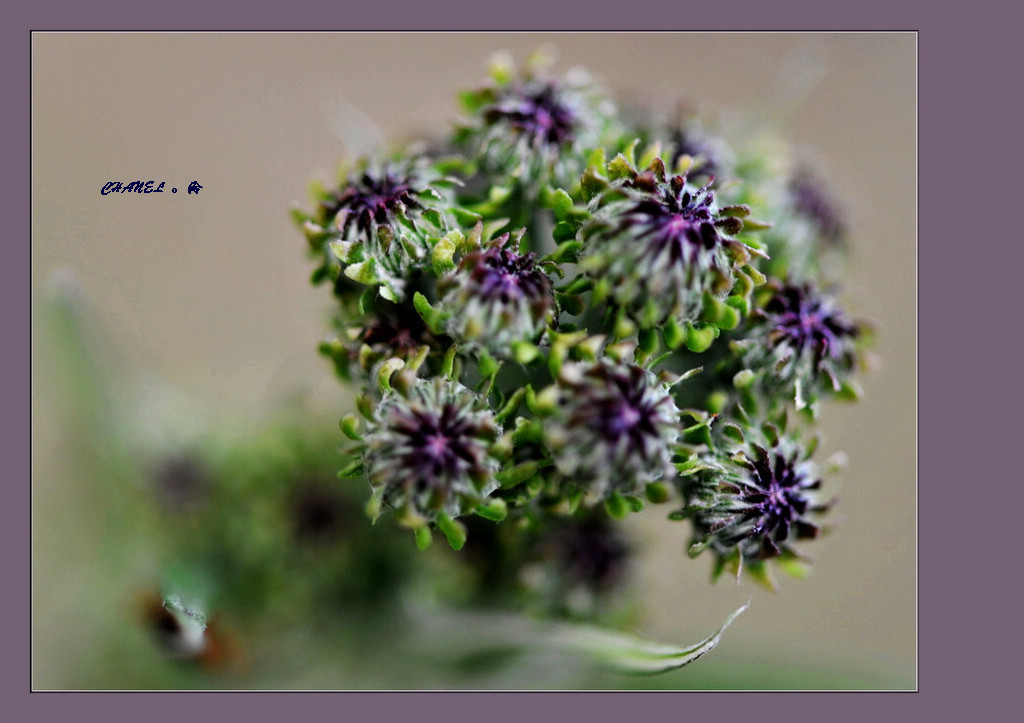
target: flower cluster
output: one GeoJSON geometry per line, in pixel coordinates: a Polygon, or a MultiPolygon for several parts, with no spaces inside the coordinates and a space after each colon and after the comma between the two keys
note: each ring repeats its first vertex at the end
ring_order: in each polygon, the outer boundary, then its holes
{"type": "Polygon", "coordinates": [[[365,433],[363,455],[366,474],[374,489],[375,499],[396,510],[407,525],[416,526],[440,514],[456,517],[474,508],[497,487],[498,463],[488,450],[497,436],[497,428],[492,415],[479,396],[456,382],[436,378],[431,380],[418,380],[403,393],[395,392],[387,396],[375,410],[375,416],[365,433]]]}
{"type": "Polygon", "coordinates": [[[843,391],[858,363],[857,340],[861,333],[861,326],[845,316],[832,297],[805,284],[774,284],[762,308],[751,318],[749,338],[743,343],[745,361],[749,368],[761,370],[760,376],[768,387],[793,399],[798,409],[814,406],[821,391],[836,393],[843,391]]]}
{"type": "Polygon", "coordinates": [[[335,190],[317,192],[313,214],[297,213],[319,265],[313,279],[333,282],[336,334],[320,346],[344,379],[359,386],[358,411],[340,424],[351,443],[343,475],[369,482],[371,517],[392,514],[426,546],[437,531],[456,549],[478,545],[482,579],[521,578],[546,530],[566,530],[560,565],[598,596],[622,577],[611,572],[628,545],[618,543],[616,520],[655,504],[681,500],[674,517],[690,520],[694,550],[712,549],[720,568],[733,563],[764,579],[765,561],[798,559],[794,541],[816,538],[825,505],[816,498],[821,481],[801,440],[803,426],[813,425],[820,398],[851,396],[865,340],[864,327],[843,312],[811,248],[841,251],[842,214],[827,194],[763,148],[736,148],[706,132],[696,120],[677,125],[629,123],[586,74],[498,64],[486,85],[461,96],[466,115],[438,151],[358,162],[335,190]]]}
{"type": "Polygon", "coordinates": [[[311,247],[321,262],[314,275],[314,281],[332,279],[338,292],[364,285],[379,286],[382,297],[397,302],[404,297],[407,273],[428,254],[447,227],[446,220],[433,204],[445,202],[445,194],[452,181],[435,173],[426,158],[415,157],[398,161],[373,164],[363,161],[347,174],[337,189],[322,193],[314,215],[300,218],[311,247]]]}
{"type": "Polygon", "coordinates": [[[710,184],[696,189],[681,175],[667,176],[664,162],[657,157],[643,173],[627,165],[625,177],[612,183],[596,198],[594,218],[580,230],[587,243],[583,265],[593,275],[599,278],[614,304],[624,309],[642,327],[647,328],[671,319],[680,322],[701,318],[705,295],[721,299],[735,289],[739,270],[749,263],[756,249],[730,237],[744,229],[742,218],[750,213],[746,206],[716,207],[710,184]]]}
{"type": "Polygon", "coordinates": [[[539,61],[517,76],[507,64],[495,63],[488,85],[462,95],[463,106],[470,116],[457,130],[454,141],[466,149],[466,155],[479,163],[480,169],[494,179],[517,181],[528,194],[545,182],[572,183],[583,169],[582,159],[609,138],[615,117],[615,107],[585,71],[578,69],[561,78],[550,77],[539,61]]]}
{"type": "Polygon", "coordinates": [[[701,463],[681,486],[688,504],[678,515],[692,520],[694,537],[691,551],[694,555],[707,548],[714,552],[718,561],[717,573],[730,563],[738,573],[744,564],[769,581],[763,562],[772,559],[803,559],[793,542],[817,538],[822,528],[813,518],[826,511],[831,503],[820,498],[822,480],[815,465],[809,460],[811,448],[804,446],[794,434],[786,435],[771,423],[758,430],[745,422],[746,432],[734,422],[723,423],[714,448],[700,455],[701,463]]]}
{"type": "Polygon", "coordinates": [[[548,443],[555,454],[555,463],[559,471],[594,497],[604,499],[614,494],[642,495],[648,484],[676,475],[670,461],[679,428],[679,411],[666,384],[658,381],[652,373],[633,364],[616,364],[603,361],[584,365],[573,365],[563,370],[557,413],[546,429],[548,443]]]}
{"type": "Polygon", "coordinates": [[[551,279],[538,265],[534,253],[520,253],[518,240],[505,233],[489,243],[488,247],[465,254],[455,273],[438,284],[443,293],[441,306],[450,311],[448,330],[459,341],[481,344],[492,353],[501,356],[517,341],[532,341],[539,337],[549,322],[554,303],[551,279]]]}

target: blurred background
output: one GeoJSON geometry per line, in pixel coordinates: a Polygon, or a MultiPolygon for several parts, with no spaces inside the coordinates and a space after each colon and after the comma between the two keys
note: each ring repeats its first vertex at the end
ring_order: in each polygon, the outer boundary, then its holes
{"type": "MultiPolygon", "coordinates": [[[[35,688],[540,688],[913,689],[916,684],[916,37],[913,33],[515,34],[34,33],[32,38],[33,280],[33,684],[35,688]],[[844,297],[851,313],[876,321],[878,369],[863,380],[867,396],[857,404],[824,407],[824,455],[843,450],[850,462],[840,477],[837,532],[812,545],[817,564],[807,580],[783,579],[776,594],[725,579],[709,585],[709,559],[687,559],[688,530],[653,509],[626,521],[640,554],[632,583],[638,607],[631,629],[659,641],[691,644],[712,632],[732,610],[753,599],[713,653],[692,666],[654,678],[550,673],[561,662],[476,678],[431,674],[431,649],[392,639],[386,619],[369,633],[358,609],[347,607],[337,621],[289,620],[290,603],[267,594],[260,598],[275,624],[248,643],[226,637],[225,649],[246,648],[245,663],[222,675],[169,662],[143,629],[162,623],[147,612],[147,596],[169,576],[165,551],[189,546],[161,538],[156,515],[134,496],[181,450],[196,450],[217,469],[262,474],[256,448],[274,438],[276,464],[305,479],[330,475],[337,420],[352,402],[315,349],[328,327],[330,298],[310,284],[305,242],[288,217],[312,178],[332,181],[339,160],[389,139],[442,136],[456,116],[456,93],[482,82],[490,55],[503,49],[519,60],[542,45],[555,51],[559,70],[582,64],[621,99],[691,102],[695,107],[763,123],[803,150],[848,209],[853,253],[844,297]],[[165,180],[164,194],[99,194],[105,182],[165,180]]],[[[417,553],[410,539],[393,528],[404,550],[380,562],[383,569],[417,553]]],[[[275,561],[282,576],[314,559],[282,557],[275,561]]],[[[245,507],[244,484],[222,508],[245,507]]],[[[171,476],[190,490],[187,462],[171,476]]],[[[258,524],[260,511],[246,510],[244,524],[258,524]]]]}

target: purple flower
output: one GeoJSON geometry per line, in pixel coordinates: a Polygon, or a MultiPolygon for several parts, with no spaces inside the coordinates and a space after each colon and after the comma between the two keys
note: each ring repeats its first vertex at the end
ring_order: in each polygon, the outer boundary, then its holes
{"type": "Polygon", "coordinates": [[[810,284],[790,284],[775,287],[764,308],[752,315],[753,330],[746,343],[745,363],[752,369],[765,369],[764,382],[771,388],[780,388],[795,396],[798,408],[813,407],[820,390],[840,391],[857,366],[859,358],[857,340],[861,333],[861,327],[847,318],[831,297],[815,290],[810,284]]]}
{"type": "Polygon", "coordinates": [[[576,112],[561,99],[554,84],[549,82],[544,84],[524,84],[511,89],[493,105],[484,109],[483,116],[486,123],[491,125],[503,123],[537,149],[549,146],[558,148],[572,143],[575,137],[575,128],[578,123],[576,112]]]}
{"type": "Polygon", "coordinates": [[[751,443],[747,449],[729,454],[719,453],[708,463],[713,473],[705,475],[704,500],[697,494],[686,512],[693,522],[695,542],[709,546],[721,557],[728,557],[737,547],[744,561],[758,561],[795,553],[791,546],[791,541],[817,538],[820,527],[809,520],[809,516],[826,511],[830,505],[817,503],[814,495],[822,486],[813,466],[803,460],[804,450],[784,443],[770,449],[751,443]]]}
{"type": "Polygon", "coordinates": [[[802,172],[792,177],[789,187],[790,196],[794,209],[812,224],[820,238],[828,244],[837,245],[841,243],[846,232],[846,226],[840,206],[828,193],[824,186],[818,179],[806,172],[802,172]]]}
{"type": "Polygon", "coordinates": [[[392,169],[376,173],[364,172],[350,183],[321,204],[321,214],[325,222],[336,220],[337,229],[347,238],[353,231],[366,237],[374,233],[377,226],[391,225],[399,213],[405,213],[410,209],[423,209],[416,197],[419,192],[414,176],[401,174],[392,169]]]}
{"type": "Polygon", "coordinates": [[[337,336],[320,344],[320,352],[333,360],[336,370],[343,379],[350,379],[354,373],[370,371],[373,366],[380,362],[393,357],[406,361],[411,360],[422,347],[426,346],[433,350],[443,349],[451,342],[447,337],[434,335],[407,297],[400,303],[378,300],[364,312],[363,317],[359,322],[348,321],[345,314],[339,314],[336,318],[337,336]]]}
{"type": "Polygon", "coordinates": [[[825,372],[826,362],[852,364],[852,352],[848,343],[859,334],[859,329],[825,298],[814,294],[808,285],[788,285],[781,288],[766,305],[764,310],[770,326],[767,339],[774,346],[784,346],[798,356],[809,356],[813,361],[813,367],[816,371],[825,372]]]}
{"type": "Polygon", "coordinates": [[[519,254],[516,240],[505,234],[492,241],[487,248],[467,254],[454,275],[441,285],[444,290],[443,306],[452,311],[448,331],[458,338],[482,344],[492,352],[503,356],[508,354],[510,342],[533,339],[543,331],[553,310],[553,296],[550,278],[537,264],[535,253],[519,254]]]}
{"type": "Polygon", "coordinates": [[[370,348],[377,359],[396,357],[404,360],[410,358],[423,346],[439,349],[444,343],[431,332],[421,316],[407,300],[400,304],[381,302],[376,307],[374,313],[368,315],[356,338],[359,343],[370,348]]]}
{"type": "Polygon", "coordinates": [[[535,68],[525,71],[516,78],[501,77],[494,83],[463,96],[473,116],[457,133],[457,140],[486,173],[506,174],[521,182],[521,188],[531,197],[545,181],[566,188],[577,182],[583,170],[585,154],[603,145],[616,110],[585,73],[571,71],[563,78],[550,77],[535,68]]]}
{"type": "Polygon", "coordinates": [[[447,222],[441,213],[429,204],[440,204],[448,192],[441,188],[451,179],[443,179],[430,167],[428,159],[418,157],[402,162],[372,164],[367,161],[361,162],[337,191],[321,201],[315,221],[307,222],[307,234],[316,251],[323,254],[323,264],[314,274],[314,280],[329,278],[334,281],[336,294],[344,298],[355,297],[368,286],[379,287],[381,295],[396,303],[403,299],[409,271],[426,257],[431,247],[428,238],[445,233],[447,222]]]}
{"type": "Polygon", "coordinates": [[[665,255],[670,264],[696,264],[699,252],[712,250],[722,242],[718,226],[736,226],[735,220],[716,220],[712,213],[713,194],[709,185],[696,190],[687,189],[685,176],[673,176],[667,185],[658,186],[653,174],[644,173],[626,185],[656,195],[640,200],[624,212],[617,230],[621,233],[632,230],[636,238],[646,240],[645,254],[651,264],[658,264],[665,255]]]}
{"type": "Polygon", "coordinates": [[[708,184],[698,189],[688,185],[684,176],[677,175],[666,179],[663,163],[657,158],[651,168],[612,187],[605,200],[600,201],[593,221],[580,232],[586,244],[584,266],[607,290],[607,294],[645,328],[657,325],[669,318],[683,321],[697,320],[703,307],[705,293],[721,298],[733,287],[735,267],[749,263],[751,248],[725,235],[738,233],[744,226],[740,218],[721,215],[714,205],[714,195],[708,184]]]}
{"type": "Polygon", "coordinates": [[[496,475],[499,464],[489,453],[490,445],[498,435],[498,428],[483,399],[461,384],[440,378],[415,381],[405,396],[392,392],[379,406],[364,438],[363,462],[372,486],[383,502],[399,511],[405,521],[412,523],[433,518],[440,511],[452,517],[472,510],[497,487],[496,475]]]}
{"type": "Polygon", "coordinates": [[[678,410],[667,387],[649,372],[634,364],[614,364],[603,362],[563,368],[563,392],[559,418],[548,426],[548,443],[553,450],[557,469],[570,481],[584,488],[596,499],[606,498],[615,493],[633,495],[642,493],[647,484],[675,474],[671,462],[673,446],[679,434],[678,410]]]}

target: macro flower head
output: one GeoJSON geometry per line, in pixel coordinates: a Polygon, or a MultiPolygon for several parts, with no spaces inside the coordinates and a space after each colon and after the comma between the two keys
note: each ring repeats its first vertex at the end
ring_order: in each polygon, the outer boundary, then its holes
{"type": "Polygon", "coordinates": [[[438,531],[461,553],[473,601],[504,605],[520,603],[544,614],[581,619],[612,613],[632,554],[616,522],[651,505],[680,500],[673,518],[687,520],[692,531],[691,554],[710,551],[717,575],[727,568],[770,584],[769,568],[802,573],[801,542],[818,536],[825,508],[811,444],[784,429],[789,415],[812,426],[820,398],[857,395],[853,374],[864,358],[865,326],[847,318],[831,297],[831,257],[842,255],[842,213],[777,135],[751,133],[736,146],[718,137],[687,106],[644,108],[624,117],[584,72],[551,75],[546,64],[529,61],[519,68],[496,61],[487,84],[459,95],[465,116],[447,137],[429,142],[430,151],[357,166],[335,192],[320,194],[317,215],[304,219],[308,240],[323,262],[318,275],[335,283],[337,336],[321,346],[343,379],[361,387],[355,414],[341,419],[341,432],[352,441],[341,476],[370,481],[369,517],[391,511],[424,549],[438,531]]]}
{"type": "Polygon", "coordinates": [[[831,502],[820,498],[822,481],[814,464],[809,460],[812,450],[802,445],[794,435],[787,436],[774,428],[766,438],[748,425],[744,428],[727,422],[730,439],[720,438],[715,448],[702,455],[700,471],[686,479],[682,486],[687,505],[679,516],[690,519],[693,530],[693,554],[706,549],[713,550],[720,564],[730,558],[735,564],[756,563],[775,558],[800,558],[793,542],[818,538],[821,528],[814,518],[829,509],[831,502]]]}
{"type": "Polygon", "coordinates": [[[506,233],[493,240],[486,248],[470,252],[464,256],[457,270],[440,285],[447,290],[442,299],[442,307],[451,311],[448,330],[456,339],[481,344],[498,356],[507,356],[511,342],[533,340],[545,329],[554,307],[552,287],[549,277],[538,264],[535,253],[519,253],[519,238],[506,233]]]}
{"type": "Polygon", "coordinates": [[[392,301],[403,299],[408,271],[427,255],[431,247],[430,238],[443,234],[448,224],[438,207],[444,208],[450,181],[434,171],[426,158],[413,157],[402,161],[374,163],[364,160],[352,170],[338,188],[320,199],[315,216],[305,223],[307,237],[314,250],[323,255],[323,263],[314,276],[315,281],[331,277],[339,291],[344,288],[378,287],[382,296],[392,301]]]}
{"type": "Polygon", "coordinates": [[[557,469],[569,481],[584,489],[592,499],[605,499],[614,494],[629,495],[643,494],[647,484],[674,476],[675,471],[671,463],[673,448],[679,433],[679,412],[667,385],[650,372],[634,364],[606,362],[566,364],[561,375],[562,396],[558,416],[547,426],[547,444],[552,448],[557,469]]]}
{"type": "Polygon", "coordinates": [[[343,378],[350,378],[357,369],[364,373],[369,372],[378,364],[393,357],[408,362],[424,347],[434,350],[444,348],[450,340],[446,336],[433,333],[407,297],[397,304],[380,298],[364,306],[364,313],[358,318],[350,320],[343,314],[335,318],[339,334],[321,344],[321,353],[333,360],[336,369],[343,378]]]}
{"type": "Polygon", "coordinates": [[[834,246],[842,243],[846,233],[846,223],[841,206],[832,196],[819,179],[805,169],[795,172],[789,182],[789,194],[795,211],[812,225],[817,236],[826,245],[834,246]]]}
{"type": "Polygon", "coordinates": [[[519,180],[531,194],[539,184],[571,185],[576,182],[583,167],[582,155],[598,147],[605,138],[616,109],[584,71],[574,70],[561,77],[549,76],[541,63],[534,64],[517,73],[509,66],[499,63],[492,70],[492,82],[477,90],[463,95],[463,104],[472,116],[458,129],[457,138],[470,158],[477,159],[485,172],[519,180]]]}
{"type": "Polygon", "coordinates": [[[524,84],[494,104],[485,108],[483,112],[484,121],[489,124],[505,123],[535,149],[551,146],[558,147],[571,143],[574,139],[577,120],[575,111],[559,97],[557,89],[553,82],[534,84],[524,84]]]}
{"type": "Polygon", "coordinates": [[[497,488],[498,461],[491,455],[490,448],[499,433],[499,428],[482,397],[460,384],[443,378],[416,379],[403,393],[395,391],[387,395],[377,408],[363,438],[362,459],[364,469],[374,490],[374,499],[395,510],[404,524],[419,526],[441,514],[454,517],[470,512],[497,488]]]}
{"type": "Polygon", "coordinates": [[[836,393],[842,391],[859,364],[858,338],[862,332],[862,327],[847,317],[831,296],[819,291],[809,284],[772,284],[770,294],[762,309],[751,314],[752,333],[740,344],[748,367],[759,370],[764,384],[770,390],[780,390],[796,401],[797,409],[813,408],[821,391],[836,393]]]}
{"type": "Polygon", "coordinates": [[[742,230],[746,207],[717,208],[711,183],[698,188],[691,185],[683,175],[667,176],[664,163],[656,157],[646,171],[630,171],[624,179],[615,183],[604,193],[597,196],[594,220],[580,230],[585,244],[583,267],[604,284],[611,301],[624,309],[644,328],[657,325],[669,318],[681,322],[699,319],[707,295],[721,299],[733,289],[739,269],[750,261],[754,249],[731,237],[742,230]]]}

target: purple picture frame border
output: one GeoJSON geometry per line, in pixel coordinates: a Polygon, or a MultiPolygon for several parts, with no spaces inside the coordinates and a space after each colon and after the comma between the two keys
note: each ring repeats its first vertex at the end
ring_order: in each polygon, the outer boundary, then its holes
{"type": "Polygon", "coordinates": [[[1013,617],[1017,575],[996,573],[996,561],[1013,552],[1008,525],[992,530],[987,508],[1016,508],[998,489],[1020,479],[1000,473],[1001,450],[1013,449],[1010,432],[1021,427],[1013,408],[966,382],[968,378],[1009,379],[1013,355],[1001,352],[986,324],[1013,324],[1012,280],[999,278],[1017,267],[1005,228],[995,229],[996,219],[1011,208],[1017,181],[1006,167],[991,166],[1006,139],[1015,139],[1012,81],[1015,22],[1010,12],[986,0],[957,16],[920,5],[867,2],[834,7],[812,2],[731,2],[691,9],[668,1],[629,3],[627,13],[589,3],[587,20],[571,8],[532,2],[493,7],[467,2],[420,4],[401,9],[308,2],[238,10],[185,0],[156,7],[127,2],[45,3],[5,12],[2,72],[10,101],[3,111],[5,155],[2,201],[14,228],[6,243],[2,285],[4,329],[12,340],[3,353],[8,504],[3,505],[2,557],[8,585],[3,620],[2,686],[4,706],[16,720],[179,720],[190,713],[213,719],[229,714],[257,722],[304,715],[352,720],[485,718],[501,722],[543,711],[545,719],[588,717],[611,721],[641,714],[667,718],[705,714],[726,720],[858,719],[881,712],[885,719],[924,714],[937,721],[956,720],[977,712],[1015,709],[1009,677],[1020,667],[995,619],[974,619],[975,589],[985,589],[1013,617]],[[30,32],[45,30],[588,30],[915,31],[919,47],[919,159],[918,367],[919,375],[919,693],[32,693],[30,676],[30,520],[31,430],[20,414],[31,413],[30,198],[30,32]],[[984,501],[985,511],[965,510],[973,495],[984,501]],[[603,29],[588,17],[613,18],[603,29]]]}

